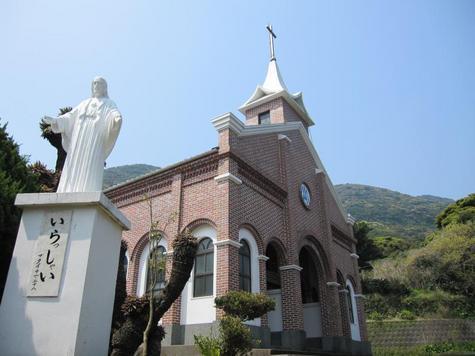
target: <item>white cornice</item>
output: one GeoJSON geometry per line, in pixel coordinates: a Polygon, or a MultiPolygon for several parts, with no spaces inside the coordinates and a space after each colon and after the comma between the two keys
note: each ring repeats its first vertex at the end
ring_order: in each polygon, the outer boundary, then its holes
{"type": "Polygon", "coordinates": [[[228,240],[223,240],[215,242],[214,243],[215,246],[221,246],[228,245],[233,246],[239,248],[241,247],[241,244],[238,242],[234,240],[226,239],[228,240]]]}
{"type": "Polygon", "coordinates": [[[299,271],[299,272],[303,270],[303,268],[297,265],[291,264],[293,265],[288,265],[279,267],[279,268],[281,271],[288,270],[294,270],[299,271]]]}
{"type": "Polygon", "coordinates": [[[262,255],[258,255],[258,260],[264,261],[268,261],[270,258],[268,256],[262,255]]]}
{"type": "Polygon", "coordinates": [[[239,134],[245,126],[244,125],[235,115],[230,112],[229,112],[215,118],[211,121],[213,125],[216,129],[219,132],[225,129],[229,129],[239,134]]]}
{"type": "Polygon", "coordinates": [[[242,180],[237,177],[231,173],[227,172],[228,173],[225,173],[215,177],[214,179],[217,183],[221,183],[227,181],[231,181],[239,185],[242,184],[242,180]]]}
{"type": "Polygon", "coordinates": [[[355,259],[359,259],[359,256],[355,253],[351,253],[350,256],[351,257],[355,259]]]}
{"type": "Polygon", "coordinates": [[[309,126],[313,126],[314,122],[308,114],[297,102],[291,94],[284,90],[279,91],[271,94],[266,94],[265,90],[261,87],[257,87],[252,97],[244,104],[239,108],[239,111],[244,114],[248,110],[280,97],[286,100],[286,101],[309,126]],[[261,94],[265,94],[265,95],[256,100],[256,98],[261,94]]]}
{"type": "Polygon", "coordinates": [[[244,125],[236,116],[231,113],[227,113],[213,119],[212,122],[218,132],[227,128],[231,129],[239,136],[249,136],[273,133],[281,133],[281,132],[297,130],[299,131],[313,158],[317,168],[321,170],[324,173],[327,184],[332,195],[344,220],[347,221],[347,214],[342,205],[340,200],[317,152],[313,145],[303,124],[299,121],[293,122],[288,122],[280,124],[258,125],[244,125]]]}
{"type": "Polygon", "coordinates": [[[333,287],[340,287],[340,284],[337,282],[332,281],[325,283],[328,285],[326,286],[333,287]]]}

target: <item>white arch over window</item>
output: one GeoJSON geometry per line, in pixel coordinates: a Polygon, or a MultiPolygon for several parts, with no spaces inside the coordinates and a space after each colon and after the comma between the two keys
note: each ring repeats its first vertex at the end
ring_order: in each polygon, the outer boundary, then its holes
{"type": "Polygon", "coordinates": [[[213,261],[213,296],[193,297],[193,290],[194,268],[187,283],[184,288],[182,294],[180,323],[183,325],[209,323],[216,320],[216,311],[214,305],[214,299],[216,295],[217,254],[217,250],[215,244],[217,240],[217,232],[210,224],[203,224],[190,231],[199,241],[205,238],[210,238],[213,243],[214,254],[213,261]]]}
{"type": "Polygon", "coordinates": [[[349,280],[346,281],[346,286],[348,294],[348,307],[349,311],[348,312],[352,314],[350,316],[349,314],[350,322],[351,338],[357,341],[361,341],[358,314],[357,310],[357,306],[354,289],[352,282],[349,280]]]}
{"type": "MultiPolygon", "coordinates": [[[[259,252],[257,244],[254,236],[250,230],[242,227],[239,231],[239,241],[245,240],[248,245],[250,250],[251,272],[251,292],[256,293],[260,293],[260,283],[259,262],[258,255],[259,257],[259,252]]],[[[246,322],[246,324],[260,326],[261,322],[260,318],[256,318],[256,319],[246,322]]]]}
{"type": "Polygon", "coordinates": [[[130,264],[130,256],[128,250],[126,250],[125,255],[125,261],[124,265],[126,273],[126,280],[128,280],[130,264]]]}
{"type": "Polygon", "coordinates": [[[259,264],[258,255],[259,257],[258,247],[255,239],[253,235],[250,230],[242,227],[239,231],[239,241],[244,240],[247,242],[250,249],[251,269],[251,290],[254,294],[260,292],[260,281],[259,264]]]}
{"type": "MultiPolygon", "coordinates": [[[[146,282],[148,266],[148,257],[150,250],[150,243],[148,242],[142,252],[140,256],[139,267],[138,279],[137,284],[137,296],[140,297],[144,295],[146,291],[146,282]]],[[[159,242],[158,246],[163,246],[165,249],[165,251],[168,251],[168,244],[165,235],[159,242]]]]}

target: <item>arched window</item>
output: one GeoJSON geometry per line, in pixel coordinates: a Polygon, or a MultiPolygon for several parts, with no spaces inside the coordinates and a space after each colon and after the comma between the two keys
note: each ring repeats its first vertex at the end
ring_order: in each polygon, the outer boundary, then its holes
{"type": "Polygon", "coordinates": [[[348,312],[351,325],[355,323],[353,307],[353,296],[350,288],[347,284],[346,289],[347,293],[346,294],[347,300],[348,312]]]}
{"type": "Polygon", "coordinates": [[[239,250],[239,277],[240,289],[251,293],[251,260],[250,255],[251,257],[250,249],[248,244],[245,240],[241,240],[241,246],[239,250]]]}
{"type": "Polygon", "coordinates": [[[280,271],[279,266],[280,266],[278,253],[272,244],[269,244],[266,250],[266,254],[269,258],[266,262],[267,290],[279,289],[281,288],[280,271]]]}
{"type": "Polygon", "coordinates": [[[147,270],[147,277],[146,292],[149,293],[153,285],[155,295],[165,287],[165,261],[166,251],[163,246],[158,246],[153,250],[152,250],[149,256],[147,270]]]}
{"type": "Polygon", "coordinates": [[[315,261],[313,261],[311,253],[310,254],[308,250],[305,246],[301,251],[299,255],[299,262],[301,267],[303,268],[301,272],[301,289],[302,303],[315,303],[320,301],[319,298],[318,272],[315,265],[315,261]]]}
{"type": "Polygon", "coordinates": [[[214,260],[214,248],[212,240],[209,238],[205,238],[200,241],[195,259],[194,283],[193,296],[196,297],[209,296],[213,295],[213,282],[214,260]]]}

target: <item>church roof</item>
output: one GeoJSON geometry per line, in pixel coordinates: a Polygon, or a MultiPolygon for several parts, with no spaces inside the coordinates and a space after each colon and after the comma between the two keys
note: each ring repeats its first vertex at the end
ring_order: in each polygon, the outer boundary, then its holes
{"type": "Polygon", "coordinates": [[[272,58],[269,63],[266,77],[263,84],[257,86],[254,92],[251,96],[239,109],[240,112],[244,114],[247,110],[279,97],[284,98],[288,103],[301,117],[307,124],[309,127],[315,124],[309,115],[304,105],[302,92],[291,94],[288,90],[285,84],[279,69],[276,59],[272,58]]]}

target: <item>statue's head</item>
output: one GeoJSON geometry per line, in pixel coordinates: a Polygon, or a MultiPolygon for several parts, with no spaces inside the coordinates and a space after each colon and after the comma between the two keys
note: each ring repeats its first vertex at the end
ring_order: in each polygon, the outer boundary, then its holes
{"type": "Polygon", "coordinates": [[[92,92],[92,97],[99,98],[105,97],[108,98],[107,85],[107,84],[106,80],[102,77],[97,77],[93,80],[91,88],[92,92]]]}

